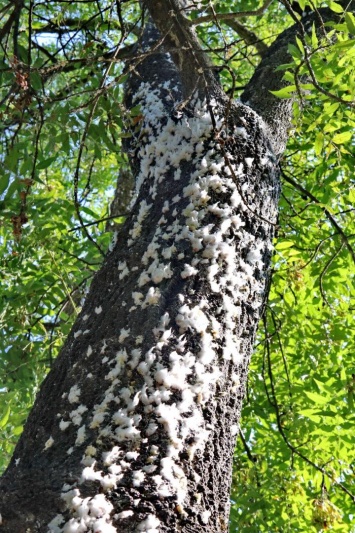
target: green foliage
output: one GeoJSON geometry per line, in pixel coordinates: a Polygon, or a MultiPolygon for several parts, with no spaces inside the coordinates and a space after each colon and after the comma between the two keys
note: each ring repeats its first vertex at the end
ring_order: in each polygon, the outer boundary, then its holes
{"type": "MultiPolygon", "coordinates": [[[[283,189],[269,300],[251,364],[247,395],[235,458],[230,530],[234,532],[270,532],[355,531],[354,509],[351,494],[355,494],[354,409],[355,380],[354,311],[354,217],[355,183],[354,176],[355,16],[346,12],[337,24],[326,24],[327,35],[312,28],[289,46],[290,62],[280,67],[284,72],[285,86],[273,94],[280,98],[294,98],[295,119],[287,152],[282,161],[283,189]]],[[[26,8],[17,12],[11,1],[0,13],[3,28],[14,12],[13,25],[3,38],[0,56],[0,165],[0,380],[0,469],[5,469],[39,386],[68,333],[111,238],[105,224],[119,171],[128,166],[121,145],[124,124],[135,125],[137,117],[126,116],[122,106],[123,59],[139,34],[142,15],[136,2],[104,2],[44,2],[32,5],[30,23],[26,8]]],[[[220,71],[220,77],[225,89],[238,96],[260,60],[257,47],[244,41],[229,24],[212,20],[197,27],[199,36],[220,71]]],[[[262,15],[238,20],[263,43],[268,44],[293,21],[281,4],[273,2],[262,15]]],[[[259,9],[257,0],[222,2],[205,2],[189,15],[194,20],[213,5],[216,14],[259,9]]],[[[325,3],[301,0],[300,7],[319,7],[325,3]]],[[[340,4],[328,0],[327,4],[336,13],[343,13],[340,4]]]]}
{"type": "MultiPolygon", "coordinates": [[[[107,61],[102,56],[104,46],[110,47],[121,38],[121,32],[117,30],[117,19],[110,12],[110,4],[104,5],[96,15],[88,4],[82,3],[80,14],[75,5],[49,2],[33,8],[31,34],[25,10],[19,16],[20,31],[4,43],[0,64],[0,97],[2,101],[0,135],[0,212],[0,373],[2,385],[0,391],[0,423],[2,430],[0,444],[0,471],[6,466],[39,386],[63,343],[78,312],[93,275],[100,265],[111,238],[102,219],[110,215],[109,209],[117,179],[118,169],[127,166],[121,149],[122,123],[122,64],[111,63],[112,54],[109,50],[107,61]],[[60,37],[60,28],[67,28],[60,37]]],[[[12,8],[9,2],[7,21],[11,16],[12,8]]]]}
{"type": "MultiPolygon", "coordinates": [[[[241,424],[243,436],[238,442],[235,459],[232,522],[231,530],[257,532],[265,531],[300,532],[332,531],[355,532],[353,495],[355,491],[354,462],[355,415],[353,398],[355,387],[354,331],[355,265],[354,243],[355,225],[354,212],[355,182],[353,159],[355,117],[353,108],[355,97],[353,84],[355,64],[353,42],[350,37],[353,14],[347,14],[346,23],[328,26],[333,40],[318,38],[313,28],[311,35],[288,47],[294,63],[286,65],[285,79],[291,84],[273,94],[281,98],[299,95],[295,105],[295,127],[282,163],[283,173],[283,192],[280,208],[279,233],[275,248],[272,282],[266,313],[259,334],[258,345],[251,363],[247,395],[241,424]],[[316,83],[302,82],[311,69],[316,83]]],[[[337,7],[333,2],[330,7],[336,12],[337,7]]]]}

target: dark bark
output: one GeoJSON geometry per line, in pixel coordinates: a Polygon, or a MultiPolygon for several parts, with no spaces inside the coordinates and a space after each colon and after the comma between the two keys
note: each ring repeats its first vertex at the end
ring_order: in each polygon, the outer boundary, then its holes
{"type": "MultiPolygon", "coordinates": [[[[134,185],[134,176],[128,169],[121,169],[119,173],[115,190],[115,194],[110,206],[110,217],[120,217],[127,215],[133,197],[134,185]]],[[[121,224],[116,223],[113,218],[112,218],[106,222],[106,231],[117,231],[121,229],[121,224]]]]}
{"type": "MultiPolygon", "coordinates": [[[[3,518],[2,533],[48,533],[94,531],[126,533],[140,531],[215,533],[227,530],[232,460],[248,366],[265,292],[279,197],[278,160],[271,147],[279,151],[279,137],[272,138],[262,119],[248,106],[232,103],[224,96],[192,32],[180,14],[176,1],[158,2],[145,2],[161,34],[150,24],[146,28],[140,48],[154,52],[132,69],[126,96],[127,107],[141,105],[141,114],[127,148],[137,183],[135,204],[114,246],[94,280],[83,309],[61,353],[43,385],[9,467],[1,481],[0,509],[3,518]],[[161,43],[174,49],[170,57],[160,49],[161,43]],[[172,25],[165,9],[176,12],[172,25]],[[185,39],[186,49],[180,49],[185,39]]],[[[281,101],[280,128],[285,129],[290,117],[290,107],[281,101]]]]}

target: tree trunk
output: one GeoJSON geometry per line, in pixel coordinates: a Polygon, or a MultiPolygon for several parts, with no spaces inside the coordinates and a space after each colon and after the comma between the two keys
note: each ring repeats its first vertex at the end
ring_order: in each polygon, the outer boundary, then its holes
{"type": "MultiPolygon", "coordinates": [[[[126,146],[136,178],[136,199],[130,215],[94,280],[83,309],[61,353],[43,385],[9,467],[1,481],[2,533],[161,532],[219,533],[228,529],[229,501],[233,451],[250,357],[266,290],[279,195],[278,156],[282,151],[291,114],[290,103],[267,96],[267,114],[274,119],[266,126],[261,103],[258,114],[246,105],[229,101],[174,0],[145,1],[154,22],[147,25],[135,59],[127,66],[130,76],[126,93],[126,107],[141,106],[131,125],[132,136],[126,146]]],[[[268,91],[254,81],[253,106],[268,91]]],[[[280,38],[278,61],[285,62],[286,43],[280,38]]],[[[258,72],[262,72],[274,58],[267,53],[258,72]]]]}

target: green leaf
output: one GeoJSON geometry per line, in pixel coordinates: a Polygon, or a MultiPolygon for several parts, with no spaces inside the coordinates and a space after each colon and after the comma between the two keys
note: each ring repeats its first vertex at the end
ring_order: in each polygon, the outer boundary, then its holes
{"type": "Polygon", "coordinates": [[[6,190],[9,184],[10,178],[10,174],[8,173],[2,173],[2,175],[0,175],[0,195],[6,190]]]}
{"type": "Polygon", "coordinates": [[[20,425],[15,427],[14,428],[12,432],[15,436],[20,436],[23,431],[23,427],[24,426],[20,425]]]}
{"type": "Polygon", "coordinates": [[[334,143],[338,144],[342,144],[348,141],[352,138],[353,132],[351,131],[345,131],[334,136],[332,140],[333,140],[334,143]]]}
{"type": "Polygon", "coordinates": [[[279,98],[291,98],[296,90],[296,86],[294,85],[290,85],[288,86],[283,88],[279,90],[274,91],[270,91],[273,95],[278,97],[279,98]]]}
{"type": "Polygon", "coordinates": [[[312,409],[301,409],[298,413],[304,416],[305,416],[318,424],[321,420],[321,416],[318,414],[318,410],[312,409]]]}
{"type": "Polygon", "coordinates": [[[315,151],[315,153],[318,157],[321,153],[323,148],[324,136],[322,132],[318,132],[316,136],[314,147],[315,151]]]}
{"type": "Polygon", "coordinates": [[[20,44],[17,45],[17,49],[18,59],[19,59],[26,64],[28,59],[28,52],[27,48],[26,48],[20,44]]]}
{"type": "Polygon", "coordinates": [[[303,56],[302,55],[299,49],[295,45],[291,44],[288,45],[288,50],[292,57],[298,59],[302,59],[303,56]]]}
{"type": "Polygon", "coordinates": [[[302,56],[304,56],[304,46],[300,38],[296,36],[296,39],[295,39],[299,49],[301,52],[302,56]]]}
{"type": "Polygon", "coordinates": [[[333,48],[336,50],[340,49],[344,49],[348,48],[353,49],[354,45],[354,41],[352,40],[348,40],[344,41],[341,41],[334,44],[333,48]]]}
{"type": "Polygon", "coordinates": [[[36,169],[39,170],[45,169],[49,167],[53,163],[57,160],[57,156],[53,156],[49,158],[41,161],[36,165],[36,169]]]}
{"type": "Polygon", "coordinates": [[[293,247],[295,243],[292,241],[280,241],[282,242],[278,242],[275,247],[276,250],[281,251],[293,247]]]}
{"type": "Polygon", "coordinates": [[[36,72],[31,72],[30,77],[30,81],[31,87],[37,91],[41,90],[42,88],[42,79],[40,75],[36,72]]]}
{"type": "Polygon", "coordinates": [[[329,395],[325,393],[326,394],[322,395],[318,393],[308,391],[304,391],[304,394],[316,404],[324,405],[325,404],[328,402],[329,402],[329,395]]]}
{"type": "Polygon", "coordinates": [[[316,33],[315,26],[314,22],[312,25],[311,42],[313,48],[317,48],[318,46],[318,39],[316,33]]]}
{"type": "Polygon", "coordinates": [[[329,8],[333,11],[337,13],[343,13],[343,7],[339,4],[333,1],[330,1],[329,4],[329,8]]]}
{"type": "Polygon", "coordinates": [[[4,414],[0,420],[0,428],[4,428],[6,425],[8,421],[11,411],[11,410],[10,406],[7,406],[7,407],[4,414]]]}
{"type": "Polygon", "coordinates": [[[10,170],[11,171],[15,171],[18,165],[19,159],[19,152],[17,147],[15,146],[14,148],[10,150],[8,154],[6,155],[4,163],[6,168],[10,170]]]}
{"type": "Polygon", "coordinates": [[[345,18],[346,24],[349,30],[349,32],[355,36],[355,18],[353,14],[349,12],[346,12],[345,14],[345,18]]]}

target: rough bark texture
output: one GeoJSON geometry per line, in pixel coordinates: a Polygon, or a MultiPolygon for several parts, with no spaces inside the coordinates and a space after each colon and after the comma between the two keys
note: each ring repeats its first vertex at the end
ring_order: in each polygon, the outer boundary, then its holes
{"type": "MultiPolygon", "coordinates": [[[[249,361],[265,292],[279,194],[278,163],[271,146],[278,151],[278,138],[271,139],[263,121],[250,107],[229,103],[208,68],[201,52],[195,54],[197,43],[182,19],[176,18],[184,31],[166,28],[165,3],[175,10],[178,2],[145,2],[161,33],[148,23],[140,48],[156,50],[136,66],[127,85],[126,106],[141,105],[141,118],[127,147],[137,181],[136,200],[131,214],[93,283],[83,310],[53,368],[44,383],[10,465],[1,482],[0,508],[3,519],[1,533],[160,532],[220,533],[227,530],[232,458],[249,361]],[[163,34],[165,46],[178,45],[186,38],[186,54],[174,59],[158,50],[163,34]],[[192,90],[193,73],[198,83],[198,94],[192,90]]],[[[288,123],[290,110],[287,104],[279,111],[281,130],[288,123]]]]}
{"type": "MultiPolygon", "coordinates": [[[[111,203],[109,212],[111,217],[121,217],[127,215],[133,197],[134,185],[134,176],[128,169],[122,169],[119,173],[117,180],[114,197],[111,203]]],[[[121,224],[116,223],[113,218],[106,223],[106,231],[117,231],[121,229],[121,224]]]]}

